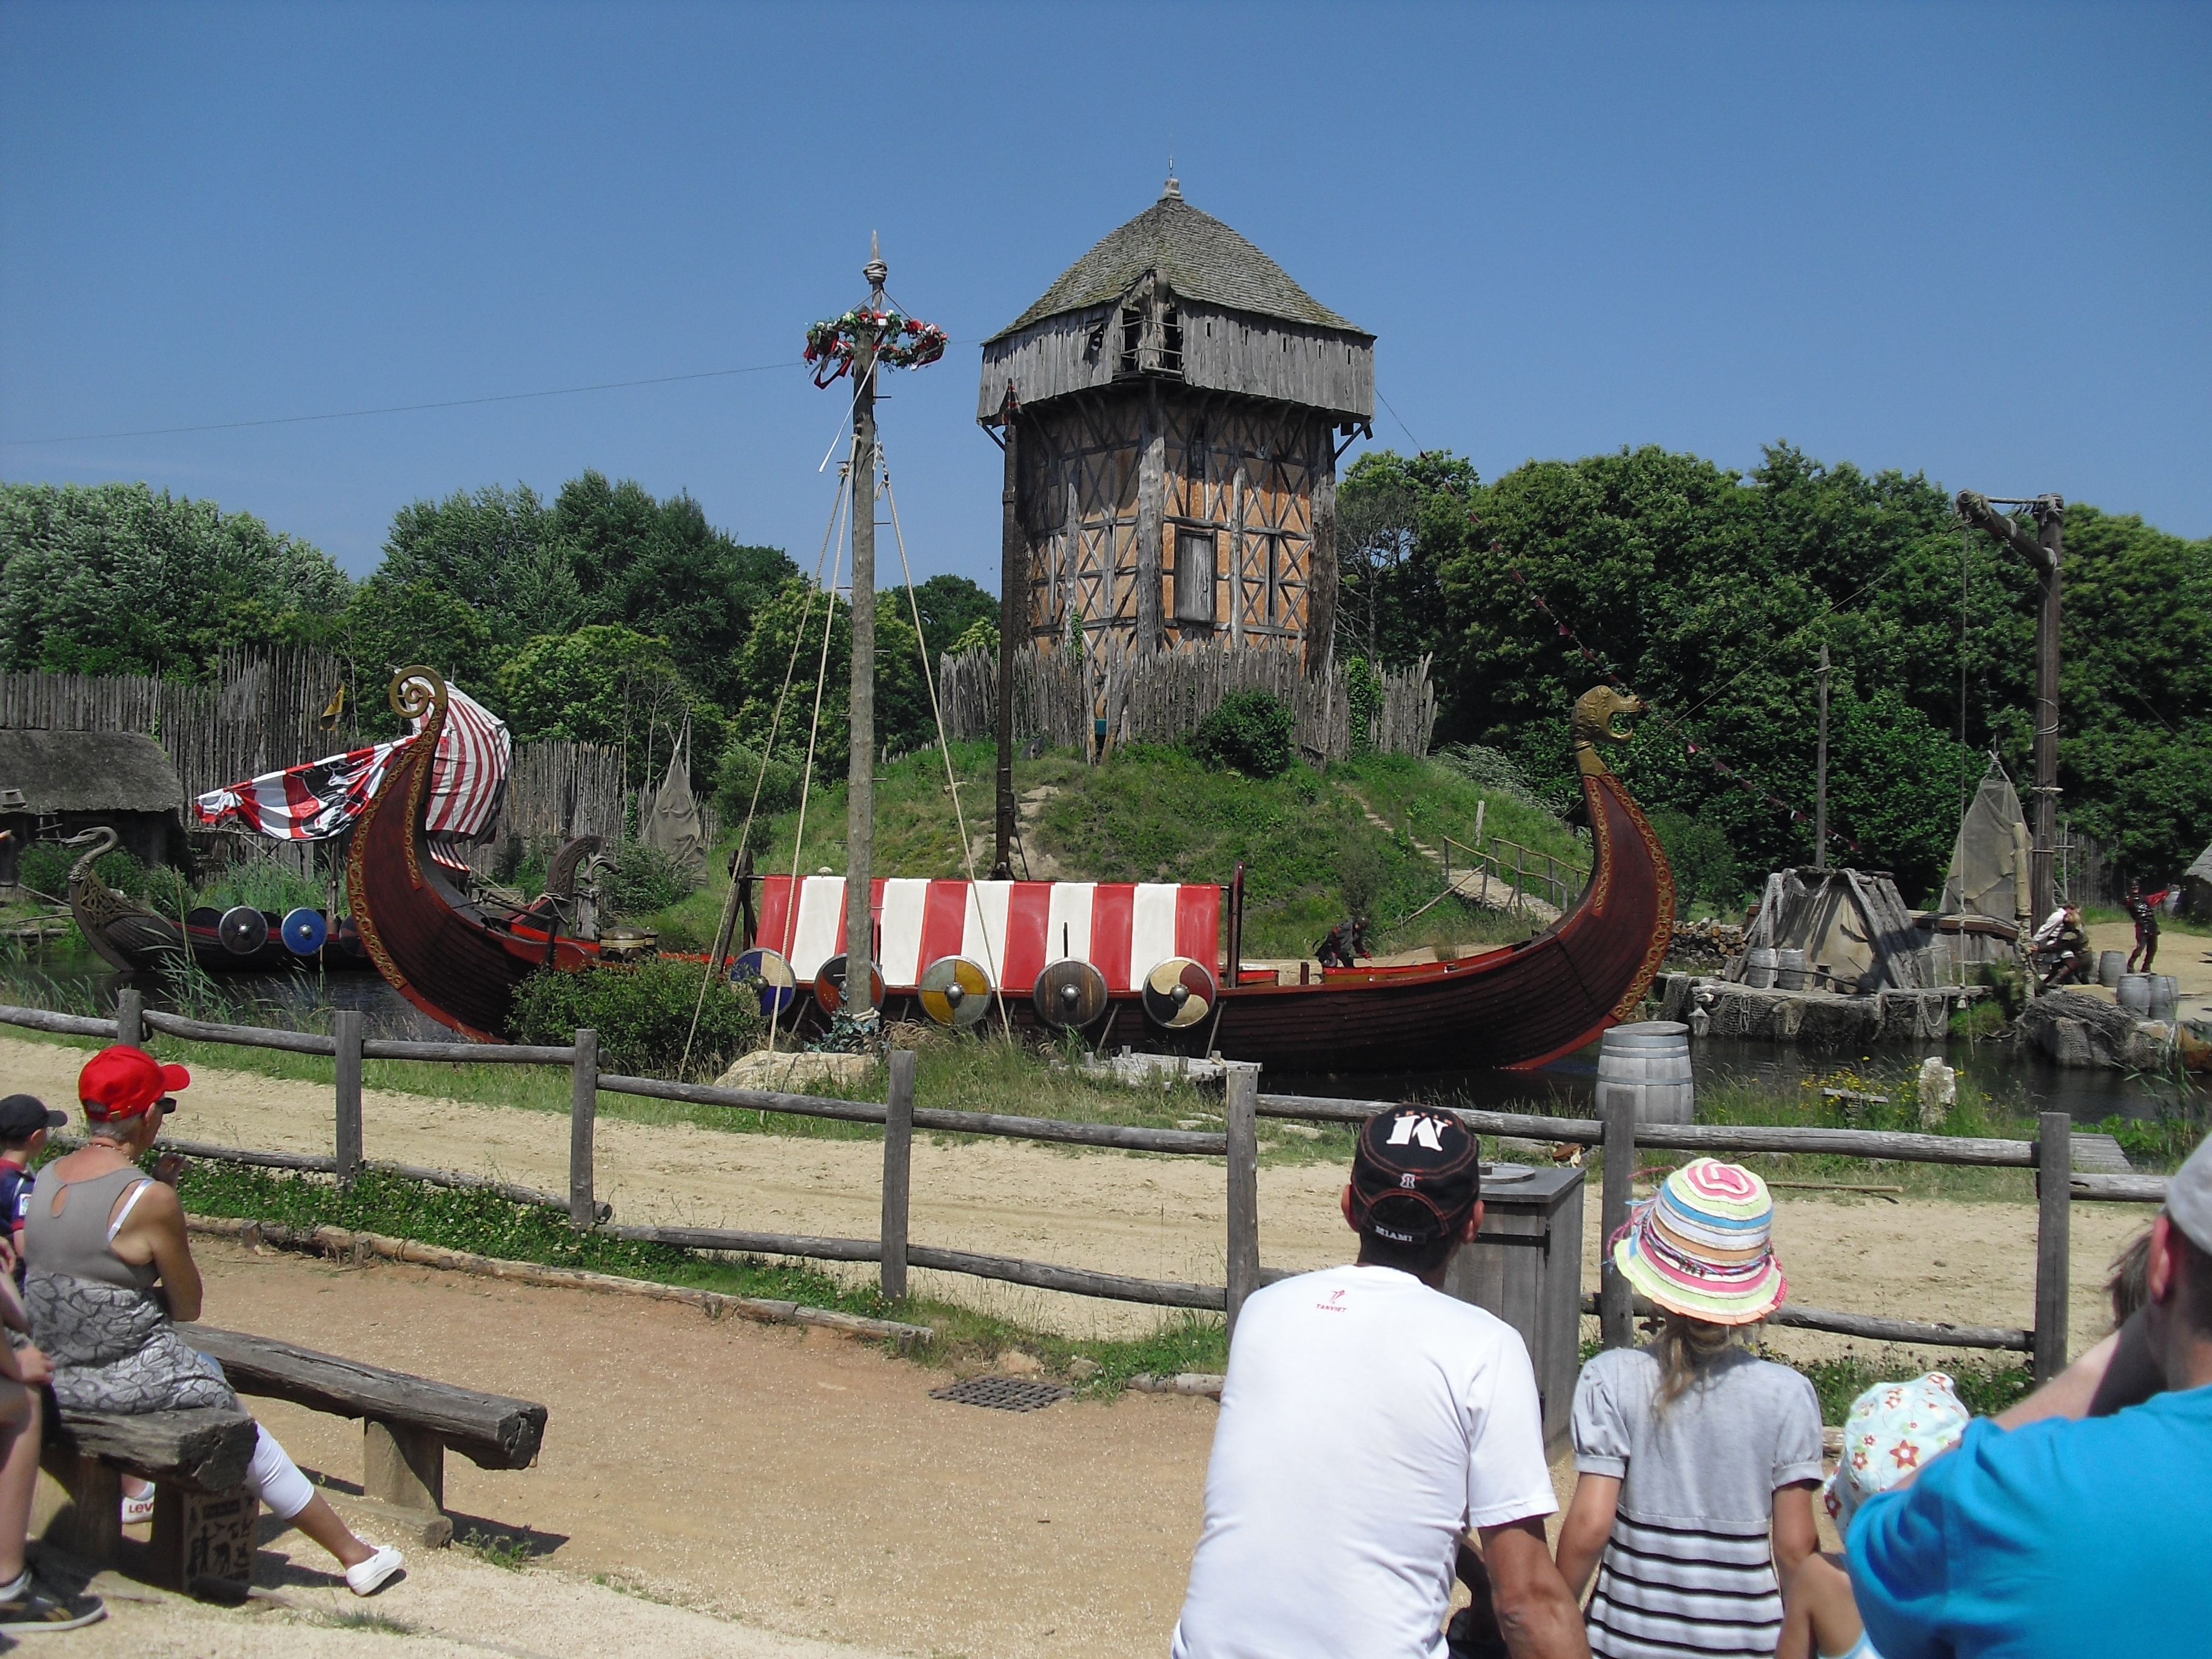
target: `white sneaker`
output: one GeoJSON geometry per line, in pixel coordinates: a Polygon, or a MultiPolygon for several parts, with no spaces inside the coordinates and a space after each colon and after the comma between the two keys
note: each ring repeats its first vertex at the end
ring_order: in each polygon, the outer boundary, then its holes
{"type": "Polygon", "coordinates": [[[395,1547],[380,1546],[371,1557],[345,1570],[344,1575],[349,1589],[357,1596],[366,1597],[374,1594],[404,1567],[404,1558],[395,1547]]]}
{"type": "Polygon", "coordinates": [[[120,1522],[126,1527],[151,1522],[155,1509],[155,1488],[149,1486],[143,1493],[134,1495],[126,1492],[122,1494],[120,1500],[120,1522]]]}

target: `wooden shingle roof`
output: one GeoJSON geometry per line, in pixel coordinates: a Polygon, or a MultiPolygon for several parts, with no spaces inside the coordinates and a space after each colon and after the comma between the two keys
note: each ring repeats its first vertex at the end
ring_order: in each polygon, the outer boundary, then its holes
{"type": "Polygon", "coordinates": [[[1171,178],[1159,201],[1105,237],[1060,276],[1041,298],[991,340],[1001,339],[1045,319],[1110,303],[1129,292],[1147,271],[1154,271],[1182,298],[1255,314],[1372,337],[1309,295],[1279,265],[1231,228],[1186,203],[1171,178]]]}
{"type": "Polygon", "coordinates": [[[26,799],[21,810],[40,813],[161,812],[181,810],[185,801],[179,775],[161,746],[151,736],[133,732],[0,729],[0,789],[20,789],[26,799]]]}

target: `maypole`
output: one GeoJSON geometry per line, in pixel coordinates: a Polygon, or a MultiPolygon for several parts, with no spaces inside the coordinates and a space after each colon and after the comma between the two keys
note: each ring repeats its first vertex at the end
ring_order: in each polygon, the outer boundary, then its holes
{"type": "Polygon", "coordinates": [[[872,232],[870,258],[862,273],[871,287],[865,306],[810,329],[805,359],[815,367],[816,385],[826,386],[848,372],[854,376],[853,439],[848,472],[851,491],[851,672],[848,713],[849,743],[843,1014],[863,1025],[874,1021],[872,884],[873,767],[877,763],[873,696],[876,503],[881,465],[874,407],[878,366],[917,368],[939,360],[947,342],[942,329],[903,316],[890,306],[884,289],[888,270],[872,232]]]}

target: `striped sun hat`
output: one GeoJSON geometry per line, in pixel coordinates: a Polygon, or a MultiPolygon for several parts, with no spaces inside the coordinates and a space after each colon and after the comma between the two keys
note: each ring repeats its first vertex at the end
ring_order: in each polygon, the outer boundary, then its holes
{"type": "Polygon", "coordinates": [[[1668,1175],[1656,1197],[1638,1206],[1613,1249],[1613,1262],[1634,1287],[1662,1309],[1721,1325],[1755,1323],[1782,1304],[1788,1285],[1771,1247],[1771,1200],[1761,1177],[1738,1165],[1702,1157],[1668,1175]]]}

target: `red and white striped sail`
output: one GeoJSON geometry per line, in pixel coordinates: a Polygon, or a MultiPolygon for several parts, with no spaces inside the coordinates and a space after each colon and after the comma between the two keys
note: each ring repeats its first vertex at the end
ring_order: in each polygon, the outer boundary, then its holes
{"type": "MultiPolygon", "coordinates": [[[[1011,994],[1027,994],[1047,963],[1070,957],[1093,963],[1115,994],[1137,991],[1149,970],[1170,957],[1188,957],[1212,968],[1218,963],[1221,888],[1212,884],[1003,882],[888,878],[872,883],[880,969],[887,991],[912,991],[924,969],[944,956],[961,955],[984,967],[994,983],[1011,994]]],[[[836,876],[802,877],[795,908],[789,877],[766,877],[756,943],[784,954],[802,982],[811,979],[825,960],[844,951],[845,879],[836,876]]]]}
{"type": "MultiPolygon", "coordinates": [[[[234,823],[276,840],[313,841],[332,838],[353,826],[381,787],[394,755],[416,739],[412,736],[332,756],[206,793],[193,801],[194,817],[209,828],[234,823]]],[[[482,834],[501,806],[514,746],[505,723],[457,688],[451,688],[446,723],[434,756],[426,827],[439,840],[464,842],[482,834]]]]}

